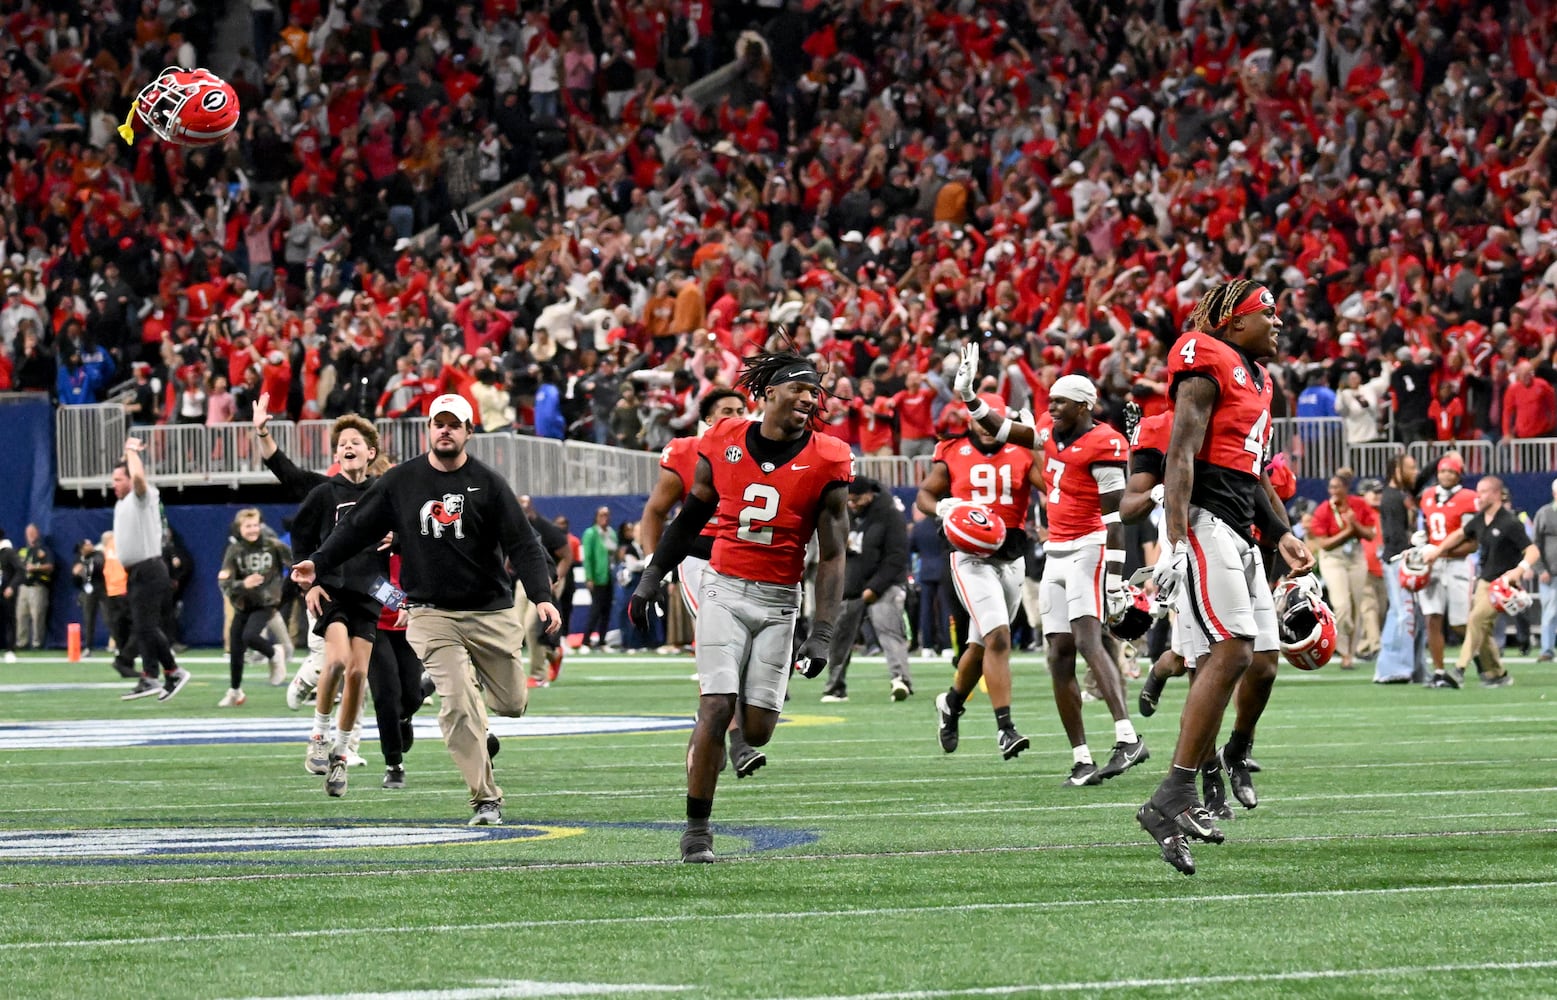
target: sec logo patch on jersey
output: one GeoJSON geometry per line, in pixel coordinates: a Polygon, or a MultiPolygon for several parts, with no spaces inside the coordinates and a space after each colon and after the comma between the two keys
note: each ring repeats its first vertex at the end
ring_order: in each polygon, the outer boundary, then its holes
{"type": "Polygon", "coordinates": [[[1246,385],[1248,380],[1248,375],[1246,370],[1242,366],[1238,366],[1233,369],[1232,373],[1234,381],[1241,387],[1246,385]]]}
{"type": "Polygon", "coordinates": [[[726,461],[731,464],[736,464],[740,462],[744,456],[742,449],[737,446],[730,446],[725,450],[724,455],[726,461]]]}

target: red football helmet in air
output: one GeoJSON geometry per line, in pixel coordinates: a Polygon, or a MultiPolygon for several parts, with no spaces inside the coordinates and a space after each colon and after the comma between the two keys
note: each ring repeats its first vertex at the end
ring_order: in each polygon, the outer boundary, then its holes
{"type": "Polygon", "coordinates": [[[1288,662],[1302,670],[1317,670],[1327,663],[1337,648],[1337,626],[1332,612],[1316,592],[1317,588],[1288,581],[1280,585],[1274,595],[1281,649],[1288,662]]]}
{"type": "Polygon", "coordinates": [[[237,94],[227,82],[205,69],[186,70],[175,66],[164,70],[140,91],[131,114],[120,132],[127,142],[133,142],[134,135],[148,129],[163,140],[182,146],[197,147],[217,143],[234,130],[241,115],[237,94]]]}
{"type": "Polygon", "coordinates": [[[1412,592],[1423,591],[1431,582],[1431,567],[1420,548],[1414,548],[1404,552],[1399,570],[1399,580],[1403,589],[1412,592]]]}
{"type": "Polygon", "coordinates": [[[949,542],[960,551],[977,556],[990,556],[999,551],[1006,538],[1006,525],[985,505],[963,501],[950,510],[943,520],[943,529],[949,542]]]}

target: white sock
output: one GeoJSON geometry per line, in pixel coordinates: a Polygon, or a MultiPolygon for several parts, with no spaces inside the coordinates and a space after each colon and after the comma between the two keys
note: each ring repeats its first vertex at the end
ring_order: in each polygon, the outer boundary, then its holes
{"type": "Polygon", "coordinates": [[[347,729],[337,731],[333,752],[335,755],[345,756],[350,748],[351,740],[355,730],[347,729]]]}
{"type": "Polygon", "coordinates": [[[322,737],[326,735],[331,727],[331,719],[329,715],[323,715],[316,712],[314,715],[311,737],[322,737]]]}
{"type": "Polygon", "coordinates": [[[1087,744],[1083,744],[1073,747],[1073,757],[1074,763],[1083,764],[1093,764],[1093,759],[1087,744]]]}
{"type": "Polygon", "coordinates": [[[1130,720],[1128,718],[1115,721],[1116,742],[1130,744],[1136,742],[1138,738],[1136,733],[1130,720]]]}

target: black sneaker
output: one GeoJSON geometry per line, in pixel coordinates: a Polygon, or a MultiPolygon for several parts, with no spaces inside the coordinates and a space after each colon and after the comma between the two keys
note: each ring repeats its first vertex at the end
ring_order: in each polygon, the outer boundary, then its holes
{"type": "Polygon", "coordinates": [[[488,732],[486,736],[486,748],[490,759],[495,759],[501,748],[501,744],[499,738],[494,734],[488,732]]]}
{"type": "Polygon", "coordinates": [[[1435,688],[1458,689],[1462,687],[1462,676],[1456,668],[1451,668],[1446,671],[1435,672],[1431,686],[1435,688]]]}
{"type": "Polygon", "coordinates": [[[1243,769],[1251,773],[1260,773],[1263,767],[1254,759],[1246,755],[1243,762],[1243,769]]]}
{"type": "Polygon", "coordinates": [[[326,775],[325,790],[330,797],[340,797],[345,795],[347,790],[347,773],[348,765],[345,755],[330,753],[328,768],[326,775]]]}
{"type": "Polygon", "coordinates": [[[135,686],[128,692],[121,696],[121,700],[127,701],[159,696],[164,689],[162,685],[156,679],[142,675],[135,686]]]}
{"type": "Polygon", "coordinates": [[[999,730],[997,741],[997,745],[1003,759],[1008,760],[1013,759],[1030,746],[1030,742],[1028,738],[1020,734],[1013,728],[999,730]]]}
{"type": "Polygon", "coordinates": [[[399,728],[402,745],[402,752],[409,751],[413,746],[415,737],[414,732],[414,726],[411,719],[402,719],[399,723],[399,728]]]}
{"type": "Polygon", "coordinates": [[[400,765],[386,767],[382,787],[386,789],[402,789],[406,787],[406,773],[404,767],[400,765]]]}
{"type": "Polygon", "coordinates": [[[698,832],[689,830],[683,833],[680,843],[682,863],[714,863],[715,857],[712,846],[712,833],[706,830],[698,832]]]}
{"type": "Polygon", "coordinates": [[[1074,764],[1069,776],[1062,781],[1062,787],[1079,787],[1100,785],[1102,780],[1095,764],[1078,762],[1074,764]]]}
{"type": "Polygon", "coordinates": [[[1138,697],[1138,707],[1141,717],[1149,717],[1155,714],[1163,690],[1168,679],[1166,676],[1160,678],[1153,672],[1149,672],[1138,697]]]}
{"type": "Polygon", "coordinates": [[[1196,870],[1195,863],[1188,847],[1187,839],[1175,823],[1158,808],[1153,800],[1149,800],[1137,810],[1136,818],[1141,827],[1153,837],[1160,847],[1163,860],[1185,875],[1193,875],[1196,870]]]}
{"type": "Polygon", "coordinates": [[[956,752],[959,742],[958,720],[965,710],[962,706],[954,712],[949,706],[947,692],[942,692],[937,698],[935,704],[939,721],[938,737],[941,748],[947,753],[956,752]]]}
{"type": "Polygon", "coordinates": [[[1215,819],[1224,820],[1233,818],[1233,813],[1228,803],[1222,768],[1219,764],[1203,766],[1201,772],[1202,796],[1205,810],[1215,819]]]}
{"type": "Polygon", "coordinates": [[[1123,773],[1130,768],[1149,759],[1149,752],[1142,738],[1138,737],[1134,743],[1115,743],[1110,760],[1098,771],[1100,779],[1106,780],[1123,773]]]}
{"type": "Polygon", "coordinates": [[[186,670],[179,668],[166,676],[163,683],[163,689],[157,693],[158,701],[166,701],[177,695],[188,683],[192,679],[192,675],[186,670]]]}
{"type": "Polygon", "coordinates": [[[1510,674],[1505,671],[1503,673],[1493,676],[1483,675],[1480,680],[1482,686],[1489,688],[1502,688],[1512,686],[1513,680],[1510,674]]]}
{"type": "Polygon", "coordinates": [[[731,753],[735,774],[738,779],[750,776],[766,764],[766,754],[743,742],[732,748],[731,753]]]}
{"type": "Polygon", "coordinates": [[[1217,751],[1217,759],[1223,769],[1232,788],[1233,796],[1247,809],[1254,809],[1258,803],[1258,797],[1253,784],[1251,774],[1245,765],[1246,761],[1229,759],[1225,746],[1217,751]]]}

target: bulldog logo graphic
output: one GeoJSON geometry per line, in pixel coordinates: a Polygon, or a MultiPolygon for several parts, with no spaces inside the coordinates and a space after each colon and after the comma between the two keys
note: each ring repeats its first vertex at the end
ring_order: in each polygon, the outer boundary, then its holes
{"type": "Polygon", "coordinates": [[[420,512],[421,534],[441,538],[445,530],[452,525],[455,538],[463,539],[462,513],[465,498],[463,494],[445,494],[441,500],[431,500],[424,504],[420,512]]]}

